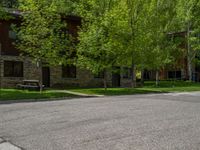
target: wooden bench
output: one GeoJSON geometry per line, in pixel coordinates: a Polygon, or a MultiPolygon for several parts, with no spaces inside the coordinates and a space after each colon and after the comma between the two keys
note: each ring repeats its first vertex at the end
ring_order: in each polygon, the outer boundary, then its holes
{"type": "MultiPolygon", "coordinates": [[[[23,83],[21,84],[17,84],[17,88],[20,89],[36,90],[40,90],[40,84],[38,80],[23,80],[23,83]]],[[[44,85],[42,85],[42,90],[44,87],[44,85]]]]}

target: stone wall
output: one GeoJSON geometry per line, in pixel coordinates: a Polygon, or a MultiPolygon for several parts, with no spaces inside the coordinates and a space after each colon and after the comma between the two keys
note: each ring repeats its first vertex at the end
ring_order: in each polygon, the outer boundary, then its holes
{"type": "Polygon", "coordinates": [[[39,70],[36,66],[36,65],[31,62],[30,59],[18,56],[1,56],[0,61],[0,75],[1,81],[0,79],[1,84],[0,84],[2,88],[12,88],[16,87],[16,84],[18,84],[22,82],[22,80],[26,80],[30,79],[39,80],[39,75],[40,71],[39,70]],[[23,63],[23,77],[4,77],[4,61],[22,61],[23,63]]]}
{"type": "MultiPolygon", "coordinates": [[[[132,80],[131,82],[132,76],[131,78],[130,72],[127,77],[128,78],[123,78],[123,67],[121,67],[121,71],[120,76],[121,77],[120,80],[120,87],[130,87],[128,88],[132,87],[132,80]]],[[[126,67],[125,65],[124,67],[126,67]]]]}
{"type": "Polygon", "coordinates": [[[121,81],[120,86],[123,87],[131,87],[131,79],[129,78],[121,78],[121,79],[120,83],[121,81]]]}
{"type": "MultiPolygon", "coordinates": [[[[17,84],[21,83],[24,80],[39,80],[41,71],[30,59],[26,57],[14,56],[4,56],[6,55],[0,57],[0,86],[3,88],[15,88],[17,84]],[[4,61],[22,61],[23,63],[23,77],[4,77],[4,61]]],[[[53,87],[65,87],[63,88],[70,87],[103,87],[103,79],[95,78],[94,77],[94,76],[90,71],[82,69],[77,68],[77,77],[75,78],[63,78],[62,75],[62,68],[61,66],[57,66],[55,67],[50,67],[50,86],[53,87]]],[[[112,85],[112,76],[111,74],[107,74],[108,86],[111,87],[112,85]]]]}
{"type": "MultiPolygon", "coordinates": [[[[50,82],[52,87],[103,87],[103,79],[98,78],[94,78],[94,76],[90,71],[83,69],[77,68],[77,74],[76,78],[63,78],[62,75],[62,67],[60,66],[56,66],[58,67],[52,67],[50,68],[50,72],[51,76],[50,77],[50,82]]],[[[112,84],[111,76],[109,73],[107,76],[108,84],[108,86],[111,86],[112,84]]]]}

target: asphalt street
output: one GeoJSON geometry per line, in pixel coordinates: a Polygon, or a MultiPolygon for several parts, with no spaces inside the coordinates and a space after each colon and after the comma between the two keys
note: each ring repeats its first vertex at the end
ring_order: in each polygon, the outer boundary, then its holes
{"type": "Polygon", "coordinates": [[[0,142],[5,141],[10,143],[25,150],[200,150],[200,92],[195,92],[193,93],[157,94],[110,97],[88,98],[46,102],[17,103],[7,104],[0,104],[0,142]]]}

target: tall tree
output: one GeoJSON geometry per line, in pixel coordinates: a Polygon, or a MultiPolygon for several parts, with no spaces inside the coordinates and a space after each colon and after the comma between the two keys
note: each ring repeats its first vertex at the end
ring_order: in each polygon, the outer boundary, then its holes
{"type": "Polygon", "coordinates": [[[115,17],[112,11],[113,11],[114,6],[117,2],[113,0],[106,1],[108,0],[95,0],[93,1],[89,1],[81,3],[79,7],[79,12],[83,17],[84,18],[82,28],[79,33],[79,41],[80,41],[78,45],[78,62],[79,66],[86,68],[91,71],[95,74],[97,74],[100,72],[104,72],[104,86],[106,90],[107,88],[107,72],[112,72],[113,66],[117,64],[117,63],[119,44],[115,42],[113,36],[112,32],[114,23],[113,22],[115,17]]]}
{"type": "MultiPolygon", "coordinates": [[[[21,51],[27,55],[42,68],[42,63],[44,62],[50,65],[59,65],[65,63],[71,54],[74,50],[71,46],[70,41],[70,37],[67,33],[67,25],[62,17],[59,12],[58,1],[52,0],[19,0],[19,9],[24,12],[22,17],[22,21],[21,25],[17,29],[18,37],[18,41],[16,45],[21,51]]],[[[40,83],[42,84],[42,71],[41,69],[40,83]]]]}
{"type": "Polygon", "coordinates": [[[189,80],[192,81],[192,76],[194,69],[193,71],[194,60],[199,49],[200,48],[199,43],[199,38],[198,34],[200,33],[200,29],[199,25],[200,21],[200,1],[198,0],[187,0],[189,1],[182,0],[178,0],[177,11],[177,16],[182,30],[186,31],[187,45],[187,56],[188,68],[188,72],[189,80]]]}
{"type": "Polygon", "coordinates": [[[147,43],[146,44],[147,51],[145,52],[143,51],[146,64],[147,68],[149,68],[156,71],[156,85],[158,85],[159,76],[159,72],[161,68],[162,68],[166,65],[172,62],[172,56],[170,55],[171,51],[175,49],[177,45],[173,40],[169,38],[168,33],[172,31],[174,31],[175,21],[175,11],[176,1],[172,0],[167,1],[167,2],[163,0],[151,0],[149,7],[147,10],[147,20],[145,26],[146,24],[146,31],[144,35],[146,35],[147,43]]]}
{"type": "Polygon", "coordinates": [[[176,47],[168,37],[167,35],[172,29],[175,22],[174,18],[176,1],[171,0],[167,2],[163,0],[151,0],[147,1],[141,0],[116,0],[106,1],[90,0],[86,5],[86,1],[80,7],[82,11],[83,16],[87,21],[83,22],[86,28],[80,32],[80,43],[82,50],[87,53],[85,58],[81,50],[78,58],[82,58],[83,62],[80,63],[84,65],[83,57],[87,60],[86,67],[89,63],[93,68],[89,68],[94,71],[97,67],[93,66],[94,62],[98,64],[106,61],[97,61],[104,56],[98,55],[103,47],[105,53],[110,52],[115,54],[114,60],[111,56],[106,58],[113,60],[107,62],[105,66],[111,66],[107,64],[114,64],[130,66],[132,67],[132,86],[135,87],[136,81],[135,66],[142,69],[147,68],[153,69],[157,71],[157,83],[158,85],[159,70],[167,64],[173,61],[170,52],[176,47]],[[88,59],[89,53],[96,54],[99,58],[93,56],[88,59]],[[103,40],[99,40],[99,36],[101,36],[103,40]],[[108,42],[110,50],[108,49],[108,42]],[[93,58],[94,61],[89,60],[93,58]]]}
{"type": "Polygon", "coordinates": [[[145,7],[147,3],[147,1],[141,0],[127,0],[126,4],[128,16],[127,21],[128,19],[128,29],[130,29],[129,40],[127,50],[129,58],[129,64],[131,64],[132,72],[132,87],[135,87],[136,85],[136,64],[138,64],[138,60],[140,57],[139,53],[140,47],[138,39],[139,35],[141,34],[142,28],[141,20],[145,19],[143,14],[145,10],[145,7]]]}

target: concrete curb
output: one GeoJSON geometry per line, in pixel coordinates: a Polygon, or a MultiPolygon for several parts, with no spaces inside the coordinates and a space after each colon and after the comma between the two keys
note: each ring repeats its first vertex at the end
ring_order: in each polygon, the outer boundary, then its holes
{"type": "Polygon", "coordinates": [[[23,149],[9,142],[4,140],[5,139],[0,138],[0,150],[21,150],[23,149]]]}
{"type": "Polygon", "coordinates": [[[14,100],[10,100],[0,101],[0,105],[6,104],[21,103],[31,103],[35,102],[33,103],[40,102],[50,102],[59,101],[70,100],[77,99],[92,98],[97,96],[78,96],[76,97],[69,97],[55,98],[51,98],[47,99],[49,98],[43,99],[28,99],[14,100]]]}
{"type": "Polygon", "coordinates": [[[4,143],[0,143],[0,150],[22,150],[22,149],[8,142],[2,142],[4,143]]]}

